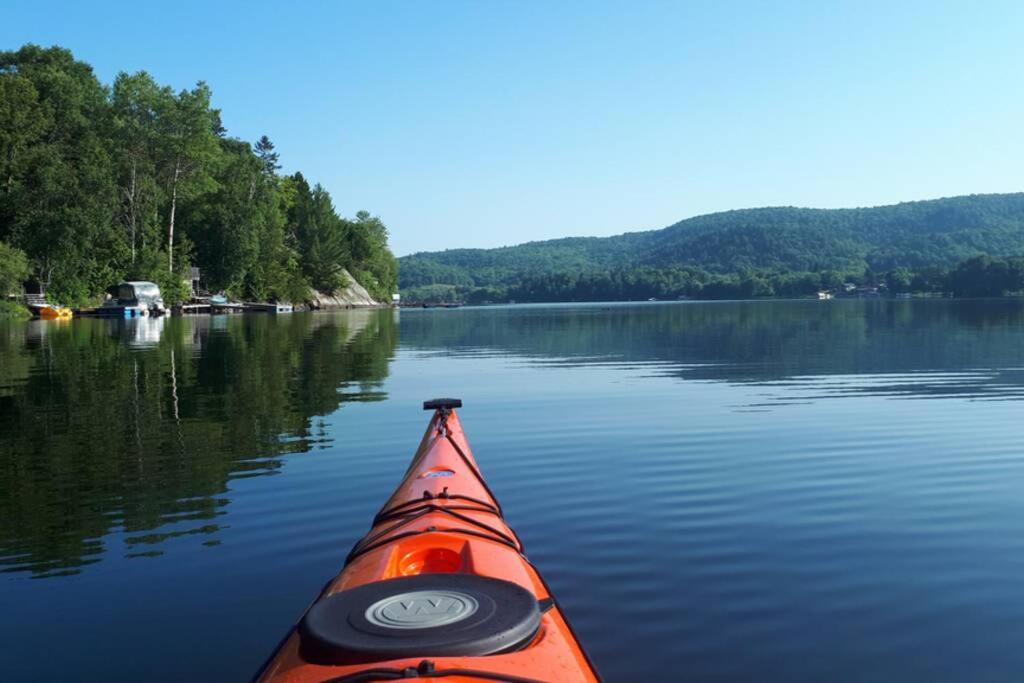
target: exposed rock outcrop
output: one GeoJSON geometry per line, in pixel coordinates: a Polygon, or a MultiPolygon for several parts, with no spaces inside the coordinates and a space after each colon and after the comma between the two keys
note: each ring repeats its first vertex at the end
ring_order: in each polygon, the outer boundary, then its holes
{"type": "Polygon", "coordinates": [[[326,293],[313,290],[312,297],[308,304],[311,309],[336,309],[370,307],[382,306],[380,302],[375,301],[363,286],[359,284],[347,270],[343,270],[343,274],[348,284],[344,287],[331,293],[326,293]]]}

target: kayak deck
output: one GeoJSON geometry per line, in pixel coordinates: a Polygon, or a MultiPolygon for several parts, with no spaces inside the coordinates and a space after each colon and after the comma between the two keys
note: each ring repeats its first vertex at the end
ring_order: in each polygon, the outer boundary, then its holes
{"type": "Polygon", "coordinates": [[[368,534],[352,548],[342,572],[330,582],[256,679],[274,683],[348,682],[418,678],[442,678],[447,681],[597,681],[598,676],[538,571],[523,554],[521,541],[503,519],[502,510],[479,471],[454,409],[462,403],[451,398],[425,402],[424,407],[435,412],[402,482],[377,515],[368,534]]]}

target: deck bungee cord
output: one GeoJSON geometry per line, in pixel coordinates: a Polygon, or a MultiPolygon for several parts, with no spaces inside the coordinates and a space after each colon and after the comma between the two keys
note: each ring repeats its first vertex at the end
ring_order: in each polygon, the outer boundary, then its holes
{"type": "Polygon", "coordinates": [[[545,683],[537,679],[512,676],[485,671],[468,669],[436,669],[429,660],[425,660],[416,667],[404,669],[385,668],[369,669],[329,680],[324,683],[360,683],[367,681],[396,680],[422,678],[436,678],[456,676],[472,677],[478,680],[497,681],[503,683],[545,683]]]}

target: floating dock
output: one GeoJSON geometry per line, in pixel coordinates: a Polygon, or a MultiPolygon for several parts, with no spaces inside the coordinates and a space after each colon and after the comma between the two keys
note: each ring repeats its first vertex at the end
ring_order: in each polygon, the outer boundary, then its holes
{"type": "Polygon", "coordinates": [[[124,318],[132,318],[149,317],[151,312],[147,309],[142,307],[122,306],[104,306],[95,308],[77,309],[73,312],[75,316],[103,317],[124,318]]]}
{"type": "Polygon", "coordinates": [[[247,303],[242,305],[244,312],[260,312],[280,314],[281,313],[292,313],[295,307],[291,304],[281,303],[247,303]]]}

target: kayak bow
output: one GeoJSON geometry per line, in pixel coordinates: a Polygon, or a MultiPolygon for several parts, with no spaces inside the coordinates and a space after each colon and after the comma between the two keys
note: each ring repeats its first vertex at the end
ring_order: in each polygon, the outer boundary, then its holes
{"type": "Polygon", "coordinates": [[[458,399],[436,399],[423,404],[434,413],[418,449],[399,486],[374,519],[371,530],[353,548],[341,573],[330,582],[257,676],[257,681],[279,683],[346,683],[435,677],[447,681],[503,681],[513,683],[534,683],[540,681],[598,681],[597,674],[541,576],[523,554],[521,541],[503,519],[502,510],[479,472],[454,409],[462,406],[458,399]]]}

